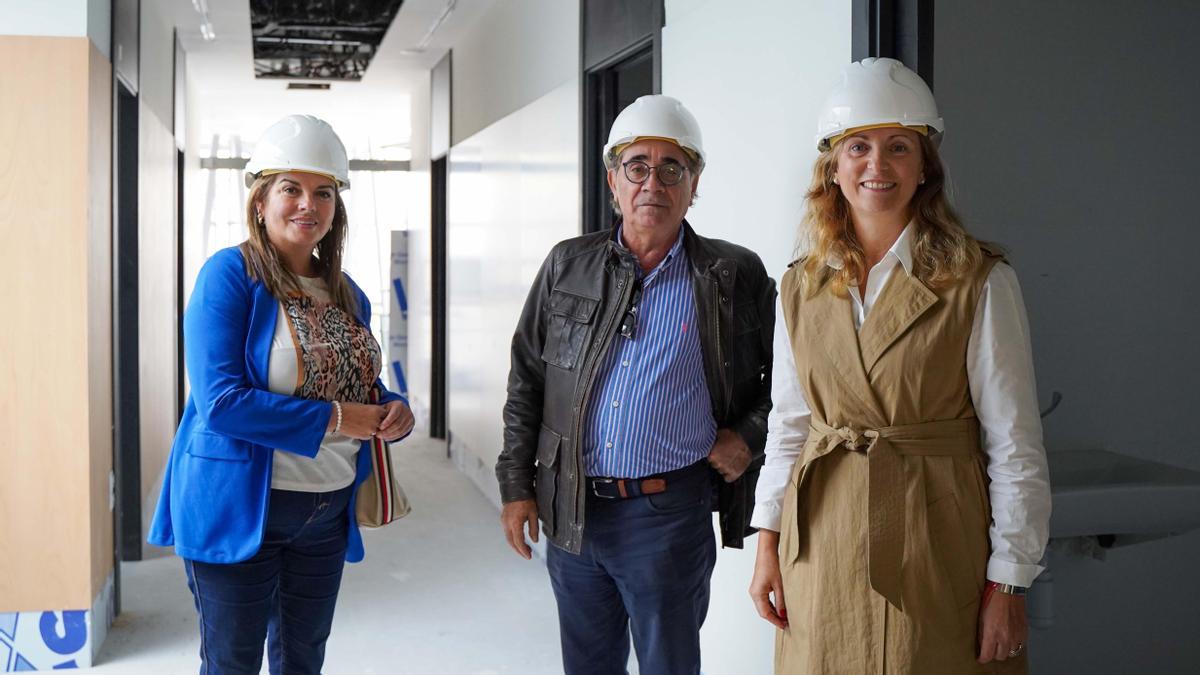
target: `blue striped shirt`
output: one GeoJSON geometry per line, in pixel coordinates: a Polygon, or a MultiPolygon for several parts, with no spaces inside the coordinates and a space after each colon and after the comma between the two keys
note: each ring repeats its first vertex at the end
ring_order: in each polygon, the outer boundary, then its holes
{"type": "MultiPolygon", "coordinates": [[[[638,303],[636,329],[631,339],[615,334],[597,374],[588,409],[584,434],[584,467],[587,475],[634,478],[661,473],[690,465],[708,456],[717,433],[704,371],[703,354],[696,319],[697,315],[688,258],[683,247],[683,228],[664,260],[641,279],[642,293],[638,303]]],[[[624,245],[620,230],[617,241],[624,245]]]]}

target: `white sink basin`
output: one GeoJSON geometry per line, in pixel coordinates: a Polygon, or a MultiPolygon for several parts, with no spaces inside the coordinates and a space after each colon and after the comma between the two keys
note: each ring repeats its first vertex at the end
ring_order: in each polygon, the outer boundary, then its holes
{"type": "Polygon", "coordinates": [[[1049,537],[1058,538],[1112,535],[1141,541],[1183,533],[1200,527],[1200,472],[1099,450],[1048,452],[1053,500],[1049,537]]]}

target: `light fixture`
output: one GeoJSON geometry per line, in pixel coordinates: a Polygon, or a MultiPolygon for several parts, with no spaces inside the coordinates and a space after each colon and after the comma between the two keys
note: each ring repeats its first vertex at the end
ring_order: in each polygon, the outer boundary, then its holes
{"type": "Polygon", "coordinates": [[[193,7],[201,17],[200,33],[205,42],[212,42],[216,37],[209,15],[207,0],[192,0],[193,7]]]}

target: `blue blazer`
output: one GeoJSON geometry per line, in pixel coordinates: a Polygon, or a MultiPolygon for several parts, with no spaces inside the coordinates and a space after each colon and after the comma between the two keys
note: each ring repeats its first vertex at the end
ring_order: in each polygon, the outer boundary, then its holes
{"type": "MultiPolygon", "coordinates": [[[[268,392],[268,364],[279,304],[263,284],[248,277],[240,250],[232,246],[213,255],[201,269],[184,316],[185,364],[192,388],[173,444],[148,539],[150,544],[173,547],[182,558],[213,563],[232,563],[251,558],[260,548],[267,513],[275,448],[313,458],[319,452],[333,404],[268,392]]],[[[359,562],[364,554],[352,495],[348,511],[349,531],[346,561],[359,562]]],[[[370,474],[370,457],[366,442],[357,456],[355,489],[370,474]]],[[[370,306],[365,294],[349,280],[358,301],[358,321],[369,328],[370,306]]],[[[378,382],[382,402],[405,400],[378,382]]]]}

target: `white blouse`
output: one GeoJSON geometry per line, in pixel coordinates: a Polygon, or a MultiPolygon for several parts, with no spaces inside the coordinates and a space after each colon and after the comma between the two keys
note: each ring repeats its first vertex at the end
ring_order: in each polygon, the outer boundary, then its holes
{"type": "MultiPolygon", "coordinates": [[[[363,442],[342,434],[326,433],[316,456],[311,458],[278,449],[274,454],[271,485],[272,489],[308,492],[325,492],[338,490],[353,483],[356,475],[356,456],[363,442]]],[[[268,366],[268,389],[275,393],[295,395],[299,380],[300,363],[293,329],[285,306],[280,303],[268,366]]],[[[328,304],[331,299],[324,281],[319,278],[297,277],[305,293],[319,301],[328,304]]]]}
{"type": "MultiPolygon", "coordinates": [[[[966,354],[969,385],[981,432],[982,449],[987,456],[992,521],[989,532],[992,552],[987,568],[988,580],[1028,587],[1044,568],[1040,564],[1048,538],[1050,509],[1050,485],[1037,400],[1028,322],[1016,274],[1009,265],[1001,263],[994,266],[986,280],[976,311],[966,354]]],[[[779,531],[783,497],[795,462],[807,438],[811,413],[796,371],[795,362],[782,311],[782,303],[778,301],[775,327],[772,390],[773,407],[769,415],[765,465],[758,480],[752,525],[761,529],[779,531]]],[[[868,272],[865,296],[855,287],[849,288],[858,330],[893,273],[912,274],[911,223],[884,258],[868,272]]],[[[831,267],[840,268],[839,260],[830,260],[831,267]]]]}

